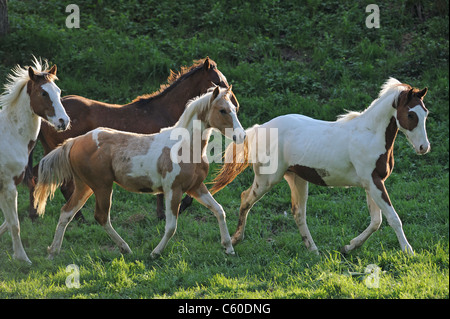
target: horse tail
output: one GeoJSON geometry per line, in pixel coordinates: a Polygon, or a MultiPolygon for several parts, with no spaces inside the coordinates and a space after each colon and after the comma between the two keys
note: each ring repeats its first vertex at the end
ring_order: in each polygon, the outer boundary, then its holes
{"type": "Polygon", "coordinates": [[[64,183],[69,181],[73,178],[73,173],[69,157],[70,151],[74,142],[74,139],[69,139],[62,145],[53,150],[42,159],[39,164],[38,181],[34,193],[35,202],[34,203],[34,207],[37,211],[38,215],[44,215],[46,203],[48,197],[53,198],[55,190],[64,183]]]}
{"type": "Polygon", "coordinates": [[[244,143],[240,144],[232,143],[226,148],[224,156],[224,163],[217,175],[214,179],[212,188],[210,190],[211,194],[215,194],[226,186],[230,183],[241,173],[249,166],[249,152],[251,152],[249,145],[253,144],[251,142],[255,136],[255,128],[259,125],[256,125],[251,128],[246,130],[246,137],[244,143]]]}

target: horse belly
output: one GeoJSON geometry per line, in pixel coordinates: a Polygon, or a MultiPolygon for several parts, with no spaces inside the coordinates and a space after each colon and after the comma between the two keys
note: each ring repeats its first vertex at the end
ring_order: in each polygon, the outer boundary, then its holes
{"type": "Polygon", "coordinates": [[[323,168],[312,167],[298,164],[296,164],[289,167],[287,171],[293,172],[303,179],[309,182],[320,186],[337,187],[346,187],[359,186],[359,179],[355,171],[351,169],[342,171],[323,168]]]}
{"type": "Polygon", "coordinates": [[[157,170],[156,162],[150,157],[140,154],[131,154],[128,152],[120,152],[115,155],[116,158],[114,162],[115,182],[128,191],[140,193],[161,193],[162,191],[161,177],[157,170]]]}
{"type": "Polygon", "coordinates": [[[324,177],[324,180],[328,187],[348,187],[361,186],[359,177],[357,175],[355,170],[348,170],[350,171],[340,172],[334,172],[329,174],[329,175],[324,177]]]}
{"type": "Polygon", "coordinates": [[[116,183],[126,190],[131,192],[140,193],[148,193],[157,194],[163,192],[161,185],[158,183],[155,184],[153,180],[148,176],[133,177],[127,176],[128,177],[123,177],[116,180],[116,183]]]}
{"type": "Polygon", "coordinates": [[[343,147],[337,147],[333,149],[333,144],[327,141],[321,143],[309,141],[303,141],[299,142],[294,146],[290,143],[291,147],[287,147],[285,151],[285,156],[288,160],[290,170],[309,182],[322,186],[342,186],[346,187],[353,186],[357,186],[359,182],[359,178],[353,165],[348,156],[347,149],[344,143],[338,138],[334,138],[335,145],[344,145],[343,147]]]}
{"type": "Polygon", "coordinates": [[[10,140],[4,140],[3,144],[0,140],[0,179],[7,180],[11,178],[15,179],[15,182],[20,178],[26,167],[28,163],[28,157],[27,148],[14,142],[14,141],[10,144],[10,140]]]}

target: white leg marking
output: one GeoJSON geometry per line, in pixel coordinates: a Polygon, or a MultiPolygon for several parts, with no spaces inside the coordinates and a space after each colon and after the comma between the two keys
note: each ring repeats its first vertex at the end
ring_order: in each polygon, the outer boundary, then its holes
{"type": "Polygon", "coordinates": [[[342,252],[347,253],[352,250],[362,245],[380,226],[382,221],[382,217],[381,210],[375,202],[370,195],[368,191],[366,191],[366,197],[370,215],[371,217],[371,221],[368,227],[358,236],[350,241],[350,244],[343,247],[342,252]]]}
{"type": "Polygon", "coordinates": [[[205,187],[205,188],[200,191],[201,195],[197,196],[196,199],[203,205],[212,211],[218,220],[221,237],[221,243],[225,248],[227,254],[235,254],[232,244],[230,235],[227,227],[226,220],[226,215],[222,207],[213,197],[205,187]]]}
{"type": "Polygon", "coordinates": [[[20,235],[20,225],[17,212],[17,191],[14,185],[13,184],[9,185],[4,185],[1,193],[0,194],[0,208],[3,212],[5,217],[5,221],[0,229],[2,234],[5,230],[5,223],[10,231],[13,243],[13,249],[14,253],[13,257],[18,260],[21,260],[31,264],[31,262],[28,257],[23,247],[20,235]]]}

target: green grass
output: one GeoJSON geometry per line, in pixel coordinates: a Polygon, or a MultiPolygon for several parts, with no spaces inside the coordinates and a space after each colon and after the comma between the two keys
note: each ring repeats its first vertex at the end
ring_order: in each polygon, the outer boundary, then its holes
{"type": "MultiPolygon", "coordinates": [[[[448,1],[421,1],[426,19],[422,22],[415,15],[410,1],[379,4],[381,29],[367,29],[365,7],[370,2],[308,0],[303,6],[294,1],[205,1],[199,6],[196,1],[77,1],[81,14],[80,29],[65,29],[65,1],[12,1],[8,3],[11,33],[0,39],[0,79],[16,64],[28,65],[32,54],[47,58],[58,65],[59,86],[65,94],[76,94],[112,103],[127,103],[140,94],[154,92],[166,79],[170,71],[209,55],[231,83],[242,108],[239,115],[244,128],[282,114],[298,113],[330,121],[346,110],[364,110],[376,96],[382,83],[391,75],[418,88],[430,87],[424,102],[430,111],[426,129],[433,149],[426,156],[416,156],[403,135],[399,134],[395,146],[395,171],[386,183],[392,201],[403,222],[405,233],[416,253],[413,258],[401,254],[395,232],[386,223],[360,248],[345,257],[336,252],[365,229],[370,221],[363,189],[329,189],[311,185],[308,206],[308,225],[321,254],[317,256],[306,251],[290,211],[290,193],[286,183],[280,183],[254,206],[248,217],[245,240],[235,247],[236,256],[227,256],[222,249],[217,221],[213,214],[196,202],[179,219],[177,231],[160,258],[153,261],[149,255],[162,237],[165,223],[156,219],[155,197],[130,193],[115,187],[111,214],[112,224],[134,251],[131,255],[122,255],[93,217],[94,199],[90,199],[83,210],[88,224],[73,222],[68,226],[60,254],[52,261],[46,260],[46,248],[52,241],[63,199],[59,193],[48,203],[45,216],[34,223],[28,219],[28,190],[19,186],[19,212],[23,245],[34,265],[28,266],[12,259],[12,243],[9,233],[0,238],[0,298],[378,298],[449,298],[449,232],[448,9],[448,1]],[[80,289],[68,288],[66,266],[76,263],[80,270],[80,289]],[[381,268],[378,288],[368,288],[366,269],[370,264],[381,268]]],[[[237,226],[241,192],[251,185],[253,175],[250,168],[215,196],[227,213],[228,228],[232,234],[237,226]]],[[[36,159],[43,153],[39,145],[36,159]]],[[[217,166],[213,165],[209,179],[217,166]]]]}

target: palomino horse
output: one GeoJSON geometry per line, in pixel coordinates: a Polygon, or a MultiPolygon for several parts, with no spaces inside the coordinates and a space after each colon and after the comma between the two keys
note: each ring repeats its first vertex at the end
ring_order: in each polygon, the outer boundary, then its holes
{"type": "Polygon", "coordinates": [[[175,232],[177,224],[178,211],[181,198],[185,192],[213,211],[218,220],[221,234],[221,242],[229,255],[234,253],[225,219],[225,212],[208,191],[203,182],[207,175],[209,166],[206,157],[207,144],[212,128],[217,129],[223,134],[240,143],[244,141],[245,133],[237,117],[236,108],[231,101],[233,94],[230,87],[225,89],[216,87],[205,94],[189,102],[184,112],[174,127],[163,129],[160,133],[149,135],[130,133],[104,128],[99,128],[84,135],[67,141],[44,157],[39,164],[38,182],[34,193],[39,214],[43,214],[48,196],[54,193],[56,187],[66,180],[74,179],[74,193],[68,202],[63,206],[53,242],[49,249],[49,258],[59,253],[66,227],[78,210],[94,192],[96,200],[95,218],[124,253],[131,252],[130,248],[111,226],[110,211],[113,182],[130,191],[142,193],[164,194],[166,222],[165,233],[161,241],[153,251],[152,256],[159,255],[175,232]],[[184,154],[181,162],[178,158],[180,153],[184,154]],[[180,130],[182,139],[178,141],[180,130]],[[201,141],[195,140],[196,135],[201,141]]]}
{"type": "Polygon", "coordinates": [[[35,57],[34,67],[22,68],[18,65],[14,68],[8,77],[9,81],[5,86],[5,91],[0,97],[0,209],[4,212],[5,220],[0,227],[0,236],[9,228],[13,243],[14,258],[31,263],[24,250],[20,236],[20,227],[17,209],[17,191],[16,187],[23,179],[29,153],[33,147],[38,136],[42,118],[57,129],[61,131],[67,128],[70,121],[60,101],[60,90],[53,81],[57,79],[56,75],[57,69],[55,64],[49,71],[46,61],[43,66],[35,57]]]}
{"type": "Polygon", "coordinates": [[[243,239],[247,215],[252,206],[267,192],[284,177],[287,181],[291,190],[292,211],[305,245],[309,250],[318,251],[306,224],[306,205],[308,193],[308,182],[324,186],[359,186],[365,189],[371,219],[370,226],[341,250],[346,253],[362,245],[367,238],[381,226],[382,212],[397,235],[402,250],[409,253],[414,253],[412,248],[405,237],[399,217],[393,207],[385,187],[384,182],[392,172],[394,163],[393,147],[398,130],[403,131],[418,154],[426,154],[430,148],[425,127],[425,123],[428,113],[422,100],[428,89],[418,90],[391,77],[383,86],[378,98],[362,113],[352,112],[342,116],[335,122],[320,121],[303,116],[292,114],[278,117],[260,126],[256,126],[246,131],[248,139],[242,146],[234,146],[237,150],[233,156],[233,143],[226,149],[225,162],[210,192],[213,194],[228,184],[249,165],[248,158],[254,158],[253,166],[255,174],[253,185],[241,195],[240,215],[237,229],[232,238],[232,243],[236,244],[243,239]],[[260,171],[266,167],[254,150],[262,146],[254,147],[256,136],[265,136],[271,127],[278,129],[278,141],[270,141],[271,150],[275,149],[265,161],[270,164],[277,163],[274,174],[265,174],[260,171]]]}
{"type": "MultiPolygon", "coordinates": [[[[138,97],[131,103],[123,105],[108,104],[73,95],[62,97],[62,103],[72,121],[71,128],[63,132],[57,132],[49,125],[43,124],[39,136],[44,149],[44,154],[47,154],[67,139],[82,135],[98,127],[106,127],[129,132],[148,134],[159,132],[161,128],[173,126],[178,120],[185,108],[186,104],[189,100],[206,92],[211,87],[212,83],[223,87],[229,87],[224,75],[219,71],[215,62],[208,57],[201,60],[195,61],[191,67],[182,67],[180,73],[171,72],[167,85],[161,85],[160,90],[152,94],[138,97]]],[[[73,186],[70,181],[67,185],[62,185],[61,190],[68,201],[73,191],[73,186]]],[[[157,195],[157,201],[158,205],[157,214],[160,219],[164,218],[163,205],[163,195],[157,195]]],[[[30,189],[30,203],[34,201],[32,195],[35,183],[28,181],[28,185],[30,189]]],[[[192,200],[188,197],[183,200],[182,208],[189,206],[192,200]]],[[[31,204],[30,209],[30,218],[35,219],[37,215],[31,204]]],[[[29,169],[33,166],[31,156],[30,158],[29,169]]],[[[232,102],[238,107],[237,103],[233,98],[232,102]]]]}

